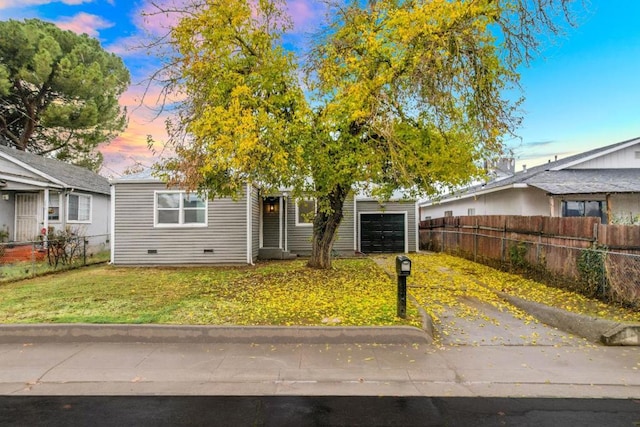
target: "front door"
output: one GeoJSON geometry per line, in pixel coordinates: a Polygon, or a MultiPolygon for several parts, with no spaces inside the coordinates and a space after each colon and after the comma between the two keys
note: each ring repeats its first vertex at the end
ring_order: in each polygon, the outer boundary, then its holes
{"type": "Polygon", "coordinates": [[[16,218],[15,241],[19,242],[30,241],[34,240],[38,235],[38,207],[39,193],[23,193],[21,194],[16,194],[15,206],[16,208],[16,218]]]}
{"type": "Polygon", "coordinates": [[[281,243],[282,235],[281,231],[282,223],[280,208],[280,199],[277,197],[268,197],[263,200],[262,232],[263,234],[262,248],[281,248],[281,243]]]}

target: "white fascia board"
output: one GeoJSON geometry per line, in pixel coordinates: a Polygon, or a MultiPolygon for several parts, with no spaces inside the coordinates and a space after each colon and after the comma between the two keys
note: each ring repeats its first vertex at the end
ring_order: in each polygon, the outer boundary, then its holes
{"type": "Polygon", "coordinates": [[[0,157],[1,157],[29,171],[44,178],[45,179],[53,183],[63,187],[69,187],[65,183],[37,169],[23,162],[18,160],[6,153],[0,152],[0,157]]]}
{"type": "Polygon", "coordinates": [[[525,183],[515,183],[509,185],[497,187],[489,189],[477,191],[472,193],[468,193],[453,197],[450,197],[436,201],[430,201],[422,202],[417,205],[420,207],[426,207],[436,205],[440,205],[459,200],[465,199],[472,198],[483,195],[493,193],[510,189],[525,188],[531,187],[525,183]]]}
{"type": "Polygon", "coordinates": [[[577,165],[581,164],[594,159],[600,157],[625,149],[636,144],[640,143],[640,138],[637,138],[630,140],[626,143],[588,156],[577,159],[569,163],[554,167],[549,169],[552,171],[558,171],[570,168],[577,165]]]}

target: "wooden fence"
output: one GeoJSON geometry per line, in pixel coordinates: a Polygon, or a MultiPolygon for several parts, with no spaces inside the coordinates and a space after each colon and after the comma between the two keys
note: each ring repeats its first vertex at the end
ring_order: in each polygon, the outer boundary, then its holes
{"type": "Polygon", "coordinates": [[[466,216],[437,218],[420,222],[420,248],[424,250],[442,251],[455,253],[476,261],[494,265],[498,263],[534,266],[553,275],[559,275],[568,281],[578,281],[582,277],[579,265],[582,253],[596,244],[606,255],[607,282],[609,298],[635,304],[640,303],[640,226],[618,225],[602,225],[599,218],[568,218],[537,216],[493,216],[466,216]]]}

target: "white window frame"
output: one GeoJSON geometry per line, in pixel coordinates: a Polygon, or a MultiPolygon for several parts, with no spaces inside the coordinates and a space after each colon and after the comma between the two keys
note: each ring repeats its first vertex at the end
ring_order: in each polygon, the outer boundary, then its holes
{"type": "Polygon", "coordinates": [[[208,197],[202,197],[201,199],[204,203],[204,208],[197,208],[204,211],[204,223],[184,223],[184,196],[189,192],[177,190],[156,190],[154,193],[154,227],[159,228],[200,228],[208,226],[208,197]],[[158,223],[158,194],[180,194],[179,208],[175,208],[179,211],[178,217],[179,223],[158,223]]]}
{"type": "MultiPolygon", "coordinates": [[[[78,193],[71,193],[67,195],[66,199],[65,214],[67,223],[82,223],[87,224],[92,223],[92,214],[93,202],[92,195],[88,194],[78,193]],[[70,197],[78,197],[78,207],[80,204],[80,198],[87,198],[89,201],[89,219],[82,219],[72,220],[69,216],[71,212],[70,205],[70,197]]],[[[79,211],[78,214],[79,217],[79,211]]]]}
{"type": "Polygon", "coordinates": [[[317,210],[317,199],[315,198],[303,198],[301,199],[296,199],[295,206],[295,226],[298,227],[312,227],[313,225],[313,221],[309,222],[300,222],[299,217],[300,219],[299,204],[302,201],[313,201],[314,205],[314,212],[318,211],[317,210]]]}
{"type": "Polygon", "coordinates": [[[63,207],[62,199],[63,193],[58,191],[53,191],[49,190],[49,204],[47,207],[47,211],[46,213],[48,222],[58,223],[62,221],[63,207]],[[49,219],[49,210],[51,207],[51,201],[56,198],[56,194],[58,201],[58,219],[49,219]]]}

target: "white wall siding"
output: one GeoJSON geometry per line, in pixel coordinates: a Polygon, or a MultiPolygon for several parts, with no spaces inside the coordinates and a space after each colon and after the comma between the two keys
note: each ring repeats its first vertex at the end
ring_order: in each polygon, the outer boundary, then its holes
{"type": "Polygon", "coordinates": [[[111,218],[110,196],[105,195],[93,194],[92,197],[92,222],[86,226],[85,230],[86,230],[85,234],[89,236],[104,235],[110,234],[111,218]]]}
{"type": "Polygon", "coordinates": [[[571,167],[570,169],[613,169],[636,168],[640,168],[640,143],[621,150],[591,160],[571,167]]]}
{"type": "Polygon", "coordinates": [[[118,183],[116,187],[114,233],[114,264],[145,265],[163,264],[170,265],[188,264],[247,263],[247,205],[246,196],[236,201],[226,198],[218,198],[208,202],[208,227],[194,227],[158,228],[154,227],[154,191],[167,189],[163,184],[129,183],[118,183]],[[154,250],[158,253],[148,253],[154,250]]]}
{"type": "Polygon", "coordinates": [[[638,224],[640,221],[640,197],[636,194],[613,194],[609,196],[610,209],[612,217],[608,219],[610,223],[627,224],[638,224]]]}
{"type": "Polygon", "coordinates": [[[513,188],[502,191],[484,194],[473,197],[469,197],[423,207],[420,208],[420,219],[424,219],[427,217],[435,218],[444,217],[446,211],[451,211],[453,216],[464,216],[469,215],[469,209],[474,209],[475,215],[523,215],[527,216],[534,215],[551,215],[551,211],[549,198],[544,191],[534,188],[513,188]]]}

